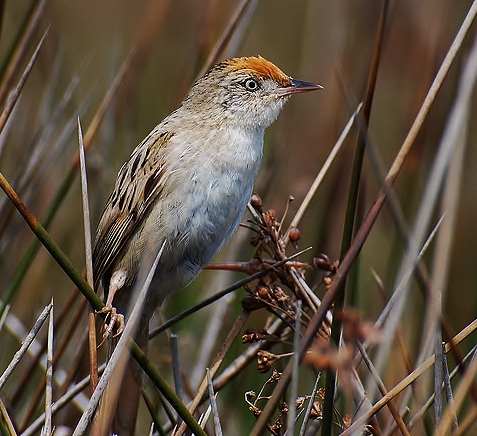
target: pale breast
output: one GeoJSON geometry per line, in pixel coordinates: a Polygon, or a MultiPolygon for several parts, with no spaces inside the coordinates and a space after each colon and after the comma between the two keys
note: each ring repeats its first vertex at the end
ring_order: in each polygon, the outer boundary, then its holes
{"type": "Polygon", "coordinates": [[[169,162],[173,162],[164,193],[155,203],[144,223],[143,230],[135,235],[129,247],[134,251],[143,253],[156,252],[165,240],[166,246],[152,285],[151,305],[160,304],[167,296],[188,284],[212,258],[236,230],[242,218],[253,189],[254,181],[259,168],[262,154],[262,136],[254,137],[244,140],[243,136],[233,135],[227,139],[227,146],[221,148],[211,142],[209,150],[199,149],[202,154],[192,147],[191,138],[174,135],[174,141],[182,139],[184,146],[173,149],[169,156],[169,162]]]}

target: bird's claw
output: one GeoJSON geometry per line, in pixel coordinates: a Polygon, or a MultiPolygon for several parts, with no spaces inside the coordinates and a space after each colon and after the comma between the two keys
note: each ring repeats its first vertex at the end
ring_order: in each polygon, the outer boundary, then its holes
{"type": "Polygon", "coordinates": [[[102,314],[107,313],[105,321],[101,329],[103,336],[101,343],[97,346],[100,347],[108,338],[115,338],[122,334],[125,325],[124,314],[118,313],[116,308],[107,304],[104,308],[97,312],[97,314],[102,314]],[[116,325],[116,331],[114,334],[113,332],[116,325]],[[108,317],[111,319],[107,323],[108,317]]]}

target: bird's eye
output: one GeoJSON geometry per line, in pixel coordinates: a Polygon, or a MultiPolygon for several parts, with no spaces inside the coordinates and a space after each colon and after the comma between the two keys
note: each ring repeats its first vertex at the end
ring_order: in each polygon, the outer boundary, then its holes
{"type": "Polygon", "coordinates": [[[259,85],[258,81],[252,78],[247,78],[243,83],[244,87],[249,91],[255,91],[259,89],[259,85]]]}

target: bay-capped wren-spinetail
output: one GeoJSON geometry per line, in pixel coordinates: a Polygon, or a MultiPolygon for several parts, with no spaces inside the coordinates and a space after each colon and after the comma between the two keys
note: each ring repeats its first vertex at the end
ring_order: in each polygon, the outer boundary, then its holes
{"type": "Polygon", "coordinates": [[[152,259],[164,243],[164,248],[146,299],[139,331],[144,332],[155,309],[171,294],[181,289],[194,279],[235,231],[243,215],[251,194],[262,156],[264,130],[275,120],[284,104],[292,94],[320,89],[321,85],[292,79],[272,63],[261,57],[241,57],[220,62],[201,78],[196,81],[180,106],[153,129],[151,133],[137,146],[119,172],[114,189],[108,200],[97,230],[93,256],[95,289],[102,283],[106,296],[106,306],[124,315],[131,304],[132,287],[145,258],[152,259]]]}

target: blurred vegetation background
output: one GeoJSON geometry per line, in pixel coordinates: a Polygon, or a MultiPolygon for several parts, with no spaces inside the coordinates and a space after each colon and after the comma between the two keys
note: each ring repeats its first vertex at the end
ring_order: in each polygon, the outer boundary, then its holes
{"type": "MultiPolygon", "coordinates": [[[[0,169],[33,214],[42,222],[77,153],[77,116],[86,131],[129,53],[134,50],[132,61],[112,100],[87,153],[92,228],[93,233],[120,166],[151,129],[180,104],[241,1],[101,0],[67,1],[53,0],[45,2],[29,1],[1,2],[0,64],[4,81],[12,52],[31,10],[38,8],[39,17],[25,53],[20,55],[20,69],[13,75],[1,102],[2,108],[45,29],[50,29],[15,109],[0,135],[0,169]]],[[[255,187],[267,209],[273,208],[281,218],[290,196],[294,196],[285,223],[293,216],[355,107],[364,98],[382,5],[379,1],[251,0],[228,45],[218,53],[218,60],[241,55],[261,55],[295,78],[321,83],[325,90],[292,98],[266,136],[264,163],[255,187]]],[[[472,2],[468,1],[401,0],[390,3],[368,135],[388,168],[404,140],[435,75],[472,2]]],[[[473,98],[460,187],[447,282],[442,304],[443,313],[454,335],[476,318],[477,273],[476,264],[477,233],[473,227],[477,220],[477,131],[475,98],[473,98]]],[[[75,286],[41,247],[11,300],[8,319],[0,334],[0,368],[6,366],[43,307],[53,298],[57,315],[69,302],[75,286]]],[[[460,73],[477,31],[474,23],[436,99],[395,185],[407,222],[413,224],[459,82],[460,73]]],[[[339,258],[345,211],[356,137],[356,129],[348,138],[302,221],[300,248],[313,247],[302,259],[311,263],[313,257],[325,252],[332,260],[339,258]]],[[[364,320],[376,321],[385,303],[372,273],[379,275],[386,298],[390,298],[405,246],[385,205],[361,253],[354,273],[356,290],[352,303],[364,320]]],[[[184,372],[195,386],[205,370],[197,364],[208,322],[220,309],[224,314],[214,328],[227,332],[238,313],[245,291],[239,290],[225,303],[216,303],[171,328],[178,335],[184,372]]],[[[0,195],[0,298],[5,299],[18,268],[34,236],[4,195],[0,195]]],[[[85,262],[81,194],[78,173],[48,230],[79,271],[83,271],[85,262]]],[[[269,375],[258,374],[254,363],[218,397],[226,435],[249,433],[255,420],[243,398],[245,390],[259,391],[269,375]]],[[[171,298],[163,310],[166,319],[244,276],[229,272],[206,271],[187,289],[171,298]]],[[[400,324],[412,361],[419,351],[426,300],[413,282],[400,324]]],[[[381,184],[366,154],[362,176],[358,220],[370,209],[381,184]]],[[[249,230],[242,227],[217,260],[248,261],[253,254],[249,230]]],[[[170,353],[165,334],[153,340],[151,358],[165,376],[170,379],[170,353]]],[[[407,374],[395,348],[383,379],[390,388],[407,374]]],[[[57,367],[67,370],[86,327],[85,310],[68,348],[57,367]]],[[[20,368],[1,393],[10,402],[21,377],[20,368]]],[[[26,399],[11,405],[18,426],[26,412],[26,399]]],[[[261,328],[267,313],[253,313],[246,325],[261,328]]],[[[38,368],[24,393],[33,392],[43,376],[38,368]]],[[[423,259],[431,272],[435,246],[431,244],[423,259]]],[[[226,362],[243,352],[245,345],[235,343],[226,362]]],[[[209,365],[224,337],[219,337],[204,365],[209,365]]],[[[57,424],[74,425],[72,416],[53,419],[57,424]]],[[[318,282],[319,274],[314,270],[307,273],[311,283],[318,282]]],[[[432,434],[424,424],[411,434],[432,434]]],[[[475,335],[462,346],[466,353],[475,342],[475,335]]],[[[302,390],[309,393],[312,384],[303,380],[302,390]]],[[[354,413],[345,403],[340,413],[354,413]]],[[[433,227],[442,214],[436,208],[433,227]]],[[[316,293],[321,298],[326,288],[319,286],[316,293]]]]}

